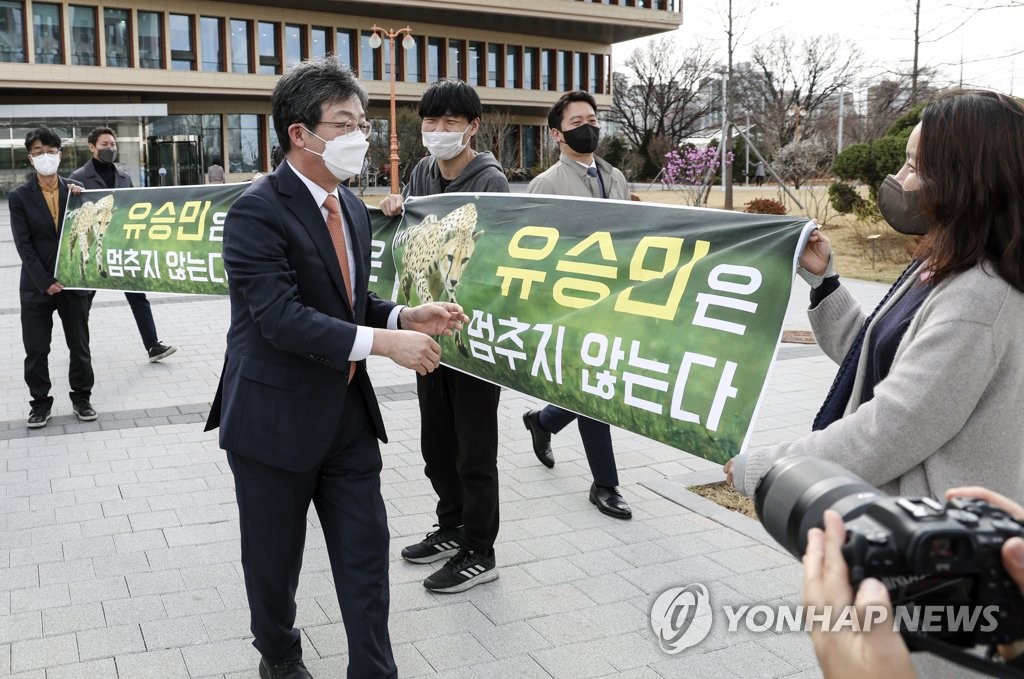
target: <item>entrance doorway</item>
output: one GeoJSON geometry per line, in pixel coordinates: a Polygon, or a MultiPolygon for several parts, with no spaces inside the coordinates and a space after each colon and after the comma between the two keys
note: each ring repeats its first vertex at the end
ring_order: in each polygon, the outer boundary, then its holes
{"type": "Polygon", "coordinates": [[[205,161],[202,148],[201,135],[170,135],[147,137],[147,178],[149,186],[197,185],[203,183],[205,161]]]}

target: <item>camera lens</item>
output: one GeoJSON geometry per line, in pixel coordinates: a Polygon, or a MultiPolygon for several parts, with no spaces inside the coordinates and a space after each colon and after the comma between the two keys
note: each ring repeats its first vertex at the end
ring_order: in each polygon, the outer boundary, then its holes
{"type": "Polygon", "coordinates": [[[822,527],[824,510],[835,509],[846,520],[853,519],[861,513],[873,499],[883,496],[882,492],[834,462],[811,456],[794,456],[777,461],[759,484],[755,492],[755,509],[763,525],[770,535],[797,558],[801,558],[806,548],[807,532],[814,526],[822,527]]]}

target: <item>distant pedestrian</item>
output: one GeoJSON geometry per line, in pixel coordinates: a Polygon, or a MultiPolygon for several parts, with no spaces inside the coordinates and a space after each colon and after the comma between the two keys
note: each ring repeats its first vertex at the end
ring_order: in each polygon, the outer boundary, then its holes
{"type": "Polygon", "coordinates": [[[207,180],[209,184],[225,184],[225,171],[219,158],[214,158],[208,169],[207,176],[207,180]]]}
{"type": "Polygon", "coordinates": [[[759,161],[756,165],[754,175],[756,187],[761,187],[765,181],[766,175],[766,166],[763,161],[759,161]]]}

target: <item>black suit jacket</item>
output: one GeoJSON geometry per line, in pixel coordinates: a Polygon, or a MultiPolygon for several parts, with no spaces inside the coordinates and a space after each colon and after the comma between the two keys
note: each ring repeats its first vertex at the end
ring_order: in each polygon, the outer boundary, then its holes
{"type": "Polygon", "coordinates": [[[272,174],[256,182],[234,202],[225,218],[223,248],[231,305],[231,317],[224,368],[206,430],[220,426],[220,446],[226,450],[277,468],[303,472],[314,468],[325,458],[338,430],[340,414],[348,398],[364,398],[373,427],[379,439],[387,441],[382,419],[363,361],[351,385],[347,381],[350,354],[358,325],[384,328],[395,305],[368,292],[371,230],[366,205],[343,187],[339,189],[343,219],[352,239],[352,254],[356,262],[355,309],[350,307],[339,264],[322,213],[306,186],[286,162],[272,174]]]}
{"type": "Polygon", "coordinates": [[[115,186],[109,188],[103,179],[96,170],[93,160],[89,160],[81,167],[75,170],[68,178],[78,181],[87,189],[128,188],[133,186],[132,180],[128,173],[115,165],[115,186]]]}
{"type": "MultiPolygon", "coordinates": [[[[69,181],[59,177],[59,208],[56,226],[37,180],[37,176],[34,172],[27,181],[13,190],[8,197],[13,238],[22,262],[21,276],[19,289],[22,302],[46,302],[52,297],[45,292],[57,280],[54,276],[60,236],[59,227],[63,222],[67,207],[69,181]]],[[[93,291],[78,290],[66,292],[85,296],[93,291]]]]}

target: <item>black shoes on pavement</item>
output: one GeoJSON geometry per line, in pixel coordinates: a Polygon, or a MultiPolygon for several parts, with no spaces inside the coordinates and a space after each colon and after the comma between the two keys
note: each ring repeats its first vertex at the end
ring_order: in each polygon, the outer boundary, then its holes
{"type": "Polygon", "coordinates": [[[260,679],[312,679],[312,675],[307,669],[301,660],[286,661],[279,664],[271,664],[265,657],[261,657],[259,668],[259,675],[260,679]]]}
{"type": "Polygon", "coordinates": [[[406,561],[423,564],[453,557],[458,553],[461,547],[462,532],[460,528],[443,529],[438,526],[438,530],[427,534],[421,542],[402,548],[401,555],[406,561]]]}
{"type": "Polygon", "coordinates": [[[438,593],[455,593],[467,590],[479,584],[490,582],[498,578],[498,572],[493,551],[489,557],[480,551],[473,551],[463,548],[441,568],[424,580],[423,584],[426,589],[438,593]]]}
{"type": "Polygon", "coordinates": [[[147,351],[149,359],[149,362],[156,362],[166,358],[176,352],[176,347],[165,345],[158,341],[153,346],[149,347],[147,351]]]}
{"type": "Polygon", "coordinates": [[[545,430],[541,425],[539,419],[539,411],[535,410],[525,412],[523,419],[526,429],[530,432],[534,451],[536,456],[541,463],[548,468],[553,468],[555,462],[551,445],[551,433],[545,430]]]}
{"type": "Polygon", "coordinates": [[[76,416],[82,421],[91,421],[96,420],[98,416],[95,410],[88,401],[82,401],[73,404],[73,410],[76,416]]]}
{"type": "Polygon", "coordinates": [[[40,406],[31,408],[30,414],[27,420],[27,427],[31,429],[45,427],[51,415],[51,408],[47,407],[40,406]]]}
{"type": "Polygon", "coordinates": [[[597,506],[600,512],[614,518],[626,520],[631,519],[632,514],[628,504],[622,497],[617,487],[612,487],[598,486],[595,482],[591,487],[589,497],[591,503],[597,506]]]}

